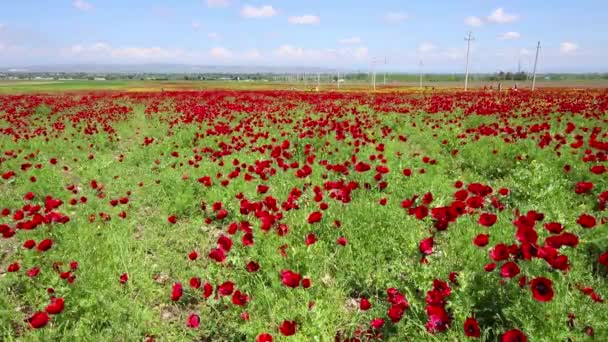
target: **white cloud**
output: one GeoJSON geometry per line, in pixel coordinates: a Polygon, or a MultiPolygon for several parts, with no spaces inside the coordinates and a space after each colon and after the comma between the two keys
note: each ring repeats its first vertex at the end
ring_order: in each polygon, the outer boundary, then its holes
{"type": "Polygon", "coordinates": [[[93,9],[93,5],[89,3],[84,0],[74,0],[72,3],[73,6],[78,9],[84,11],[88,11],[92,9],[93,9]]]}
{"type": "Polygon", "coordinates": [[[570,54],[576,52],[579,48],[579,46],[573,42],[565,41],[560,44],[560,52],[563,54],[570,54]]]}
{"type": "Polygon", "coordinates": [[[483,23],[482,19],[476,16],[470,16],[464,19],[466,20],[464,21],[467,26],[474,27],[479,27],[483,25],[483,23]]]}
{"type": "Polygon", "coordinates": [[[191,23],[191,27],[195,30],[199,30],[201,29],[201,25],[199,21],[192,21],[191,23]]]}
{"type": "Polygon", "coordinates": [[[227,7],[230,3],[230,1],[228,0],[206,0],[207,6],[210,7],[227,7]]]}
{"type": "Polygon", "coordinates": [[[362,42],[359,36],[354,36],[352,37],[351,37],[339,40],[340,45],[341,44],[348,45],[360,44],[362,42]]]}
{"type": "Polygon", "coordinates": [[[60,50],[60,55],[64,57],[88,60],[99,59],[108,59],[124,61],[151,61],[170,60],[183,57],[186,55],[183,50],[175,49],[168,49],[157,47],[116,47],[104,42],[99,42],[91,45],[76,45],[60,50]]]}
{"type": "Polygon", "coordinates": [[[229,50],[225,48],[221,47],[215,47],[210,50],[210,54],[212,58],[219,59],[229,59],[233,57],[233,53],[229,50]]]}
{"type": "Polygon", "coordinates": [[[510,31],[505,33],[500,36],[500,39],[505,40],[515,40],[520,38],[521,37],[520,33],[512,31],[510,31]]]}
{"type": "Polygon", "coordinates": [[[299,24],[304,25],[319,24],[320,22],[320,18],[319,16],[311,15],[304,15],[300,16],[292,16],[288,18],[288,22],[292,24],[299,24]]]}
{"type": "Polygon", "coordinates": [[[401,12],[389,12],[384,15],[384,19],[386,22],[393,23],[400,23],[405,21],[409,19],[409,15],[407,13],[401,12]]]}
{"type": "Polygon", "coordinates": [[[207,35],[209,39],[215,40],[219,40],[221,38],[219,34],[215,32],[209,32],[207,35]]]}
{"type": "Polygon", "coordinates": [[[515,14],[510,14],[506,12],[505,12],[503,8],[498,8],[490,14],[487,18],[488,21],[493,23],[504,24],[513,22],[519,19],[519,16],[515,14]]]}
{"type": "Polygon", "coordinates": [[[269,5],[265,5],[257,7],[250,5],[245,5],[241,10],[241,16],[248,18],[257,18],[270,17],[275,16],[278,12],[273,7],[269,5]]]}
{"type": "Polygon", "coordinates": [[[281,46],[274,51],[274,56],[282,63],[288,63],[309,64],[328,63],[335,63],[360,62],[365,61],[369,58],[368,53],[369,52],[367,47],[332,49],[309,49],[286,44],[281,46]]]}
{"type": "Polygon", "coordinates": [[[423,42],[425,43],[420,44],[417,50],[419,54],[425,54],[430,53],[436,50],[437,48],[434,44],[427,42],[423,42]]]}

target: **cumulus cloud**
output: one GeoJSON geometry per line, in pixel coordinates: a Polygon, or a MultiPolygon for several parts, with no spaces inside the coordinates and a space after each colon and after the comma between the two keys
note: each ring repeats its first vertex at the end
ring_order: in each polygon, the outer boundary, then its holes
{"type": "Polygon", "coordinates": [[[257,7],[250,5],[244,5],[241,10],[241,16],[248,18],[258,18],[271,17],[276,15],[279,13],[270,5],[265,5],[257,7]]]}
{"type": "Polygon", "coordinates": [[[520,38],[521,37],[520,33],[512,31],[510,31],[505,33],[500,36],[500,39],[505,40],[515,40],[520,38]]]}
{"type": "Polygon", "coordinates": [[[470,16],[464,19],[466,20],[464,21],[467,26],[474,27],[479,27],[483,25],[483,23],[482,19],[476,16],[470,16]]]}
{"type": "Polygon", "coordinates": [[[74,0],[72,3],[73,6],[78,9],[82,11],[88,11],[93,9],[93,5],[88,2],[87,2],[84,0],[74,0]]]}
{"type": "Polygon", "coordinates": [[[407,13],[401,12],[389,12],[384,15],[384,19],[386,22],[393,23],[400,23],[405,21],[409,19],[409,15],[407,13]]]}
{"type": "Polygon", "coordinates": [[[515,14],[512,14],[505,12],[503,8],[498,8],[492,12],[487,18],[488,21],[493,23],[502,24],[510,23],[515,21],[519,19],[519,16],[515,14]]]}
{"type": "Polygon", "coordinates": [[[560,52],[563,54],[571,54],[575,52],[579,49],[579,46],[573,42],[565,41],[560,44],[560,52]]]}
{"type": "Polygon", "coordinates": [[[292,16],[288,18],[288,22],[292,24],[308,25],[319,24],[320,22],[320,18],[319,16],[311,15],[303,15],[301,16],[292,16]]]}
{"type": "Polygon", "coordinates": [[[340,45],[341,44],[348,45],[360,44],[362,42],[361,38],[357,36],[353,36],[353,37],[346,38],[339,40],[340,45]]]}
{"type": "Polygon", "coordinates": [[[207,6],[210,7],[227,7],[230,3],[230,1],[228,0],[206,0],[207,6]]]}

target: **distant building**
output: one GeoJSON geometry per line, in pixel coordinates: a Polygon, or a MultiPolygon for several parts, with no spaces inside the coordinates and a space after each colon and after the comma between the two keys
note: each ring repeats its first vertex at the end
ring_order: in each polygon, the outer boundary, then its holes
{"type": "Polygon", "coordinates": [[[95,77],[94,80],[97,81],[104,81],[107,79],[104,77],[95,77]]]}

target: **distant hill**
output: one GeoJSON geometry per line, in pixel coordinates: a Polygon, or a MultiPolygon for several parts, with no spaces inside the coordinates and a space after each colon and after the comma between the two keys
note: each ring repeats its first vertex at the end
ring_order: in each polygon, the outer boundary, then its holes
{"type": "MultiPolygon", "coordinates": [[[[322,73],[335,72],[336,69],[321,68],[315,67],[284,67],[262,66],[228,66],[173,64],[63,64],[61,65],[38,65],[26,66],[0,67],[0,72],[11,72],[52,73],[98,73],[102,74],[111,73],[151,73],[168,74],[213,73],[248,74],[255,73],[274,73],[278,74],[291,73],[322,73]]],[[[348,70],[350,73],[354,70],[348,70]]]]}

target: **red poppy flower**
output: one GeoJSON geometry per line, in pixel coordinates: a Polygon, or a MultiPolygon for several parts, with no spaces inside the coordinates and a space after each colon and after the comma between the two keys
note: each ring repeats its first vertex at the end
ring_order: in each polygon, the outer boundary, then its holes
{"type": "Polygon", "coordinates": [[[463,329],[464,327],[465,336],[470,337],[476,337],[474,338],[480,337],[480,329],[477,321],[472,317],[468,317],[465,321],[464,324],[463,329]]]}
{"type": "Polygon", "coordinates": [[[199,316],[195,314],[192,314],[188,317],[187,322],[187,327],[195,329],[199,327],[200,325],[200,318],[199,316]]]}
{"type": "Polygon", "coordinates": [[[217,243],[218,245],[223,251],[228,252],[231,250],[232,244],[232,240],[228,237],[224,235],[221,235],[218,239],[217,243]]]}
{"type": "Polygon", "coordinates": [[[129,278],[127,273],[122,273],[124,274],[120,275],[119,280],[120,284],[125,284],[128,280],[129,278]]]}
{"type": "Polygon", "coordinates": [[[546,223],[544,226],[546,230],[553,234],[558,234],[562,232],[564,228],[564,226],[557,222],[548,222],[550,223],[546,223]]]}
{"type": "Polygon", "coordinates": [[[273,336],[267,333],[261,333],[261,334],[257,336],[256,342],[273,342],[273,336]]]}
{"type": "Polygon", "coordinates": [[[223,262],[226,258],[226,256],[224,250],[219,248],[215,248],[211,250],[208,256],[212,259],[218,262],[223,262]]]}
{"type": "Polygon", "coordinates": [[[242,236],[242,244],[245,246],[250,246],[254,244],[254,242],[253,233],[249,232],[242,236]]]}
{"type": "Polygon", "coordinates": [[[317,211],[310,214],[308,218],[308,222],[309,224],[313,224],[321,221],[323,215],[322,214],[322,213],[317,211]]]}
{"type": "Polygon", "coordinates": [[[177,220],[176,216],[172,215],[170,216],[169,216],[167,220],[168,220],[169,223],[174,224],[178,221],[177,220]]]}
{"type": "Polygon", "coordinates": [[[603,253],[598,257],[598,262],[603,265],[607,267],[608,267],[608,251],[603,253]]]}
{"type": "Polygon", "coordinates": [[[501,243],[496,245],[490,251],[490,256],[493,260],[498,262],[499,261],[505,260],[509,258],[509,252],[508,247],[504,244],[501,243]]]}
{"type": "Polygon", "coordinates": [[[309,233],[306,237],[305,242],[307,246],[314,244],[316,241],[317,243],[317,238],[315,234],[313,233],[309,233]]]}
{"type": "Polygon", "coordinates": [[[381,329],[384,325],[385,323],[384,319],[380,318],[374,318],[370,323],[371,327],[376,330],[377,330],[381,329]]]}
{"type": "Polygon", "coordinates": [[[31,240],[28,240],[23,243],[23,247],[27,249],[31,249],[36,246],[36,242],[35,241],[30,239],[31,240]]]}
{"type": "Polygon", "coordinates": [[[172,287],[172,291],[171,296],[172,301],[179,301],[183,293],[183,289],[181,284],[179,283],[174,283],[172,287]]]}
{"type": "Polygon", "coordinates": [[[513,330],[506,331],[501,337],[501,342],[527,342],[527,337],[520,330],[516,329],[511,329],[513,330]]]}
{"type": "Polygon", "coordinates": [[[584,182],[580,181],[582,182],[578,182],[575,187],[575,193],[578,194],[585,194],[591,192],[594,187],[594,184],[591,182],[584,182]]]}
{"type": "Polygon", "coordinates": [[[40,272],[41,269],[38,267],[33,267],[27,271],[27,273],[28,277],[33,278],[37,276],[40,272]]]}
{"type": "Polygon", "coordinates": [[[371,304],[367,298],[361,298],[359,306],[362,311],[366,311],[370,309],[371,308],[371,304]]]}
{"type": "Polygon", "coordinates": [[[244,306],[250,299],[246,294],[241,292],[240,290],[236,290],[233,295],[232,298],[232,303],[238,306],[244,306]]]}
{"type": "Polygon", "coordinates": [[[337,239],[337,244],[338,244],[342,246],[346,246],[347,242],[347,239],[343,236],[342,236],[337,239]]]}
{"type": "Polygon", "coordinates": [[[491,272],[492,271],[496,268],[496,264],[494,263],[489,263],[484,266],[484,270],[487,272],[491,272]]]}
{"type": "Polygon", "coordinates": [[[593,228],[595,227],[597,223],[595,217],[591,215],[587,214],[581,214],[576,222],[584,228],[593,228]]]}
{"type": "Polygon", "coordinates": [[[189,282],[191,288],[195,289],[199,289],[202,283],[201,284],[201,279],[197,277],[192,277],[189,282]]]}
{"type": "Polygon", "coordinates": [[[7,271],[11,273],[18,272],[21,267],[20,268],[19,263],[16,263],[16,262],[9,265],[7,271]]]}
{"type": "Polygon", "coordinates": [[[429,333],[433,334],[436,332],[443,332],[449,327],[451,320],[446,310],[441,306],[427,306],[426,311],[427,311],[428,319],[426,324],[426,328],[429,333]]]}
{"type": "Polygon", "coordinates": [[[203,286],[203,297],[205,298],[209,298],[213,292],[213,287],[211,284],[207,283],[206,282],[203,286]]]}
{"type": "Polygon", "coordinates": [[[485,234],[479,234],[474,238],[473,242],[476,246],[481,247],[482,247],[486,246],[489,242],[489,235],[485,234]]]}
{"type": "Polygon", "coordinates": [[[51,302],[45,309],[45,311],[49,314],[53,315],[61,313],[64,309],[64,299],[62,298],[51,298],[51,302]]]}
{"type": "Polygon", "coordinates": [[[486,227],[490,227],[496,223],[497,217],[495,214],[489,213],[482,213],[479,218],[478,223],[483,226],[486,227]]]}
{"type": "Polygon", "coordinates": [[[552,282],[550,279],[542,277],[538,277],[531,280],[530,285],[534,299],[540,302],[546,302],[551,301],[554,295],[554,291],[552,286],[552,282]]]}
{"type": "Polygon", "coordinates": [[[247,265],[246,267],[247,271],[253,273],[258,271],[260,267],[259,264],[254,261],[250,261],[247,265]]]}
{"type": "Polygon", "coordinates": [[[424,255],[429,255],[432,253],[433,247],[434,242],[433,237],[429,237],[420,241],[419,246],[419,251],[424,255]]]}
{"type": "Polygon", "coordinates": [[[37,246],[36,249],[41,252],[47,251],[52,247],[53,243],[53,241],[49,239],[44,239],[46,240],[42,240],[37,246]]]}
{"type": "Polygon", "coordinates": [[[295,334],[296,332],[297,327],[297,323],[294,321],[290,321],[284,320],[280,327],[279,326],[280,333],[284,336],[291,336],[295,334]]]}
{"type": "Polygon", "coordinates": [[[303,278],[301,282],[301,284],[304,289],[308,289],[311,285],[311,280],[308,278],[303,278]]]}
{"type": "Polygon", "coordinates": [[[188,256],[188,258],[192,261],[196,260],[198,257],[198,253],[196,251],[192,251],[188,256]]]}
{"type": "Polygon", "coordinates": [[[226,218],[228,215],[229,214],[227,210],[223,209],[221,209],[217,212],[216,217],[217,220],[222,220],[226,218]]]}
{"type": "Polygon", "coordinates": [[[299,286],[301,279],[301,275],[292,271],[288,270],[282,270],[280,274],[281,278],[282,281],[284,285],[291,288],[295,288],[299,286]]]}
{"type": "Polygon", "coordinates": [[[24,321],[26,322],[31,326],[29,327],[36,329],[41,328],[47,325],[50,320],[50,318],[46,312],[36,312],[30,317],[26,320],[24,321]]]}
{"type": "Polygon", "coordinates": [[[516,276],[520,273],[520,269],[516,263],[512,261],[509,261],[502,265],[501,270],[500,268],[500,273],[503,278],[512,278],[516,276]]]}
{"type": "Polygon", "coordinates": [[[230,282],[231,281],[227,281],[218,286],[218,293],[223,296],[228,296],[232,294],[234,290],[234,283],[230,282]]]}
{"type": "Polygon", "coordinates": [[[388,315],[391,320],[393,323],[397,323],[402,319],[404,312],[405,309],[403,305],[397,304],[391,306],[388,311],[388,315]]]}

